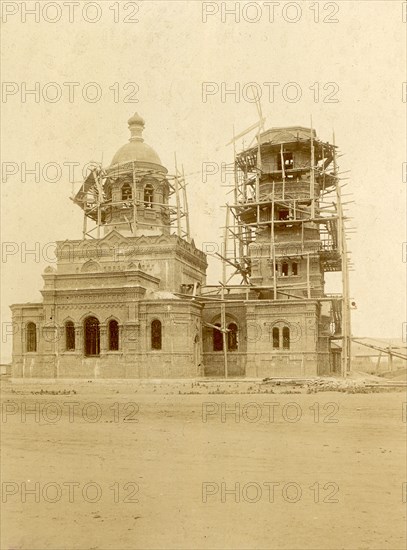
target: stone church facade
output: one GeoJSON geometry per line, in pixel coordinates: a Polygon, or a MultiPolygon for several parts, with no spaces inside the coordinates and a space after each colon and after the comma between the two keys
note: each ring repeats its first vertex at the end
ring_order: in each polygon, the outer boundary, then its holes
{"type": "MultiPolygon", "coordinates": [[[[156,152],[142,140],[144,121],[136,115],[129,120],[131,140],[117,152],[103,182],[103,195],[106,206],[103,211],[103,234],[97,238],[57,242],[57,268],[47,267],[43,275],[42,303],[11,305],[15,333],[13,341],[13,376],[41,378],[178,378],[203,376],[201,304],[177,296],[174,292],[204,285],[207,265],[206,256],[193,243],[170,233],[167,173],[156,152]],[[138,218],[132,228],[128,221],[134,208],[138,218]]],[[[87,180],[75,200],[89,210],[92,217],[92,188],[87,180]]]]}
{"type": "MultiPolygon", "coordinates": [[[[200,297],[206,282],[207,259],[191,240],[172,233],[169,201],[171,182],[156,152],[142,138],[144,120],[136,114],[129,121],[131,140],[119,150],[104,173],[89,175],[74,200],[98,226],[96,237],[77,240],[57,242],[57,266],[45,268],[41,303],[15,304],[11,306],[14,327],[12,372],[14,378],[124,378],[190,378],[225,375],[223,344],[228,346],[228,375],[256,377],[273,375],[290,376],[325,374],[334,370],[327,334],[328,317],[323,315],[317,298],[278,303],[268,294],[261,295],[255,288],[240,294],[235,291],[226,305],[226,340],[218,329],[222,323],[219,304],[200,297]]],[[[254,275],[261,277],[261,264],[254,275]]]]}

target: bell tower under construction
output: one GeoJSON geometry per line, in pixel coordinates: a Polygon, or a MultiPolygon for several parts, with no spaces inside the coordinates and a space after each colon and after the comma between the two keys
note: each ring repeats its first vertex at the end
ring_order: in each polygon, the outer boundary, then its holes
{"type": "MultiPolygon", "coordinates": [[[[345,375],[349,368],[350,352],[350,316],[347,250],[335,145],[319,140],[314,129],[297,126],[270,129],[259,134],[255,145],[235,154],[234,167],[233,203],[227,205],[224,244],[221,256],[223,263],[222,286],[203,289],[210,302],[204,309],[214,315],[208,321],[213,331],[220,331],[216,337],[224,357],[218,359],[218,370],[223,364],[227,372],[258,376],[294,376],[339,373],[345,375]],[[342,293],[325,294],[325,280],[327,272],[341,272],[342,293]],[[230,325],[246,328],[239,331],[239,344],[230,347],[230,325]]],[[[213,363],[216,345],[211,346],[209,334],[206,340],[207,365],[213,363]]]]}

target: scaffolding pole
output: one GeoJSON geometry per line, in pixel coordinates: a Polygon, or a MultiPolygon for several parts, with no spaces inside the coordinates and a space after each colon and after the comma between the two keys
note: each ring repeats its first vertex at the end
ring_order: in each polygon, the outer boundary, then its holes
{"type": "Polygon", "coordinates": [[[190,230],[189,213],[188,200],[187,196],[185,178],[184,167],[182,164],[182,185],[183,197],[184,211],[186,227],[186,237],[189,242],[190,239],[190,230]]]}
{"type": "MultiPolygon", "coordinates": [[[[336,186],[338,221],[338,239],[339,249],[341,256],[341,273],[343,294],[342,301],[342,376],[346,378],[350,370],[351,356],[351,334],[350,311],[349,280],[348,266],[347,249],[347,243],[344,224],[341,196],[341,191],[338,182],[336,186]]],[[[334,174],[337,175],[337,169],[336,152],[334,148],[333,160],[334,164],[334,174]]],[[[333,144],[335,147],[335,133],[333,133],[333,144]]]]}
{"type": "Polygon", "coordinates": [[[176,153],[174,153],[175,167],[175,175],[174,184],[176,201],[177,221],[177,234],[180,238],[181,236],[181,217],[180,196],[179,184],[178,173],[177,160],[176,153]]]}
{"type": "Polygon", "coordinates": [[[311,119],[311,164],[310,183],[310,187],[311,209],[311,218],[315,218],[315,153],[314,146],[313,131],[312,116],[311,119]]]}
{"type": "MultiPolygon", "coordinates": [[[[222,265],[222,285],[221,296],[222,300],[221,307],[221,318],[222,338],[223,348],[224,366],[224,370],[225,378],[228,378],[228,364],[227,345],[226,320],[225,297],[226,273],[226,262],[227,261],[223,260],[222,265]]],[[[227,252],[228,238],[229,216],[230,210],[227,204],[226,213],[226,227],[224,233],[224,253],[226,257],[227,252]]]]}
{"type": "Polygon", "coordinates": [[[133,236],[136,236],[137,226],[137,186],[136,184],[137,182],[135,164],[133,160],[132,165],[132,185],[133,213],[133,226],[132,230],[133,236]]]}

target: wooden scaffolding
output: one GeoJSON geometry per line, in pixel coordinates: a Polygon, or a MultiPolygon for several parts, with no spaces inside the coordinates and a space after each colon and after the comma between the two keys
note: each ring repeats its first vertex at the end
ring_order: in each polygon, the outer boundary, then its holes
{"type": "MultiPolygon", "coordinates": [[[[222,332],[224,353],[225,377],[228,373],[226,304],[233,302],[233,292],[245,293],[248,301],[252,291],[270,291],[272,298],[280,303],[295,300],[311,299],[330,303],[332,329],[331,340],[342,349],[341,360],[341,376],[346,377],[350,369],[351,357],[351,330],[349,276],[350,264],[347,247],[347,229],[342,196],[343,176],[339,171],[337,161],[338,155],[334,137],[332,144],[317,139],[311,126],[309,138],[296,138],[295,146],[311,152],[307,165],[286,168],[285,155],[285,145],[268,142],[262,138],[264,119],[259,110],[259,124],[250,127],[248,131],[257,130],[255,145],[237,153],[235,149],[236,137],[232,141],[234,148],[234,180],[232,186],[233,202],[226,205],[226,219],[222,252],[215,254],[222,260],[222,282],[218,285],[209,285],[202,289],[200,300],[219,301],[221,313],[221,324],[212,328],[222,332]],[[301,237],[296,253],[306,260],[307,270],[306,281],[298,284],[276,276],[276,263],[290,255],[286,252],[280,255],[282,240],[276,248],[275,232],[279,227],[296,226],[300,229],[301,237]],[[318,229],[319,238],[317,250],[325,272],[337,271],[341,273],[342,292],[334,295],[315,295],[311,280],[310,271],[310,253],[305,244],[305,228],[311,224],[318,229]],[[259,286],[252,282],[252,260],[249,248],[255,241],[255,237],[264,228],[270,228],[269,258],[274,276],[271,286],[259,286]],[[273,174],[272,191],[266,195],[259,192],[265,172],[261,157],[279,148],[281,167],[279,175],[273,174]],[[290,186],[286,183],[295,181],[304,186],[305,179],[307,190],[301,197],[290,194],[290,186]],[[290,213],[288,219],[274,219],[275,206],[290,213]],[[266,207],[271,214],[270,219],[264,220],[260,214],[266,207]]],[[[292,241],[287,241],[287,247],[292,246],[292,241]]]]}
{"type": "Polygon", "coordinates": [[[141,168],[137,162],[129,162],[105,169],[100,165],[93,166],[78,189],[71,198],[83,211],[83,239],[100,239],[102,235],[101,230],[111,226],[117,225],[117,222],[109,222],[109,213],[114,209],[126,209],[130,214],[126,221],[131,234],[135,237],[137,229],[145,225],[150,225],[137,218],[138,207],[142,206],[145,201],[138,191],[139,183],[146,177],[151,177],[160,182],[168,183],[169,193],[168,202],[158,202],[151,199],[149,206],[163,208],[169,220],[169,225],[180,238],[190,241],[190,232],[189,215],[184,168],[179,169],[175,155],[175,170],[173,174],[168,174],[160,170],[141,168]],[[112,200],[105,191],[111,178],[123,178],[131,181],[132,194],[121,200],[112,200]]]}

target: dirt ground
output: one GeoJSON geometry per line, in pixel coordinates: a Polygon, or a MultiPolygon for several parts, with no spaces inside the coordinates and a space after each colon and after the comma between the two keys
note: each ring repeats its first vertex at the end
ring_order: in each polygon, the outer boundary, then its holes
{"type": "Polygon", "coordinates": [[[182,382],[171,384],[124,382],[112,385],[91,383],[54,385],[14,385],[3,381],[1,430],[2,450],[2,493],[1,550],[157,549],[250,549],[331,550],[344,549],[397,550],[406,548],[406,390],[381,393],[350,393],[337,392],[307,393],[302,389],[270,385],[259,388],[249,382],[192,384],[182,382]]]}

